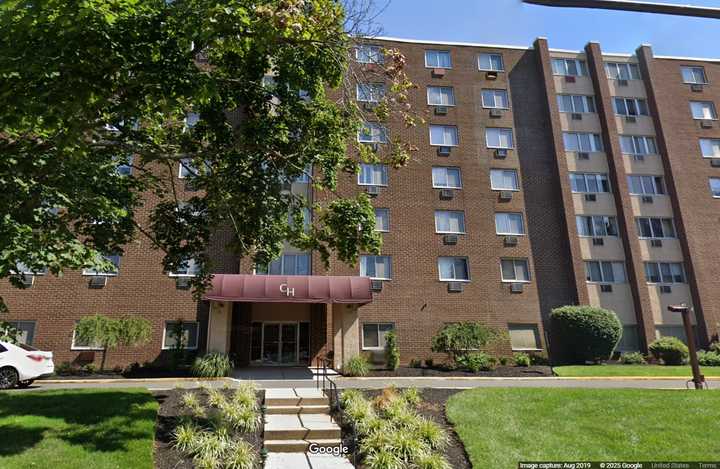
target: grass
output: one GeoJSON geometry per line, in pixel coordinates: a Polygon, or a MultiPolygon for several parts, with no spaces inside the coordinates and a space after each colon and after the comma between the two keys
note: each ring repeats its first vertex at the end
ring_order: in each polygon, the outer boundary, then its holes
{"type": "Polygon", "coordinates": [[[141,469],[151,469],[153,465],[153,451],[156,417],[158,404],[148,391],[139,389],[74,389],[0,394],[0,454],[0,468],[35,468],[72,469],[76,468],[113,469],[129,467],[141,469]]]}
{"type": "MultiPolygon", "coordinates": [[[[578,365],[576,366],[561,366],[553,367],[553,369],[560,377],[579,377],[644,376],[686,377],[690,380],[693,374],[689,365],[671,366],[653,365],[578,365]]],[[[701,373],[709,377],[720,377],[720,367],[701,367],[701,373]]]]}
{"type": "Polygon", "coordinates": [[[516,469],[519,461],[592,461],[603,460],[688,461],[717,460],[720,448],[720,391],[604,389],[563,389],[501,388],[464,391],[451,397],[447,405],[447,413],[466,449],[474,467],[501,469],[516,469]]]}

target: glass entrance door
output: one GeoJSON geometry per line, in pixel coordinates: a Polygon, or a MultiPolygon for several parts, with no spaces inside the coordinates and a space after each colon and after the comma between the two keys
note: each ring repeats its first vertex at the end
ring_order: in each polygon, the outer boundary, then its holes
{"type": "Polygon", "coordinates": [[[302,363],[307,363],[309,354],[309,323],[305,322],[254,322],[252,326],[251,343],[251,362],[271,365],[294,365],[302,363]]]}
{"type": "Polygon", "coordinates": [[[280,352],[281,362],[285,364],[297,363],[298,359],[297,354],[298,353],[297,348],[298,342],[297,338],[298,332],[298,324],[296,323],[281,324],[281,337],[280,352]]]}
{"type": "Polygon", "coordinates": [[[281,362],[280,358],[281,334],[280,324],[266,323],[263,326],[263,347],[262,362],[269,364],[280,364],[281,362]]]}

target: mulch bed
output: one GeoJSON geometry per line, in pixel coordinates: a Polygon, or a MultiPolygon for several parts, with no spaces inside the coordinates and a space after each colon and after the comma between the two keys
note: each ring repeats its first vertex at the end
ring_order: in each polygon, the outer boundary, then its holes
{"type": "Polygon", "coordinates": [[[374,377],[476,377],[542,377],[553,376],[552,370],[550,366],[532,366],[528,367],[500,366],[492,371],[482,371],[475,373],[459,370],[452,370],[452,371],[436,368],[428,368],[400,367],[396,370],[371,370],[367,376],[374,377]]]}
{"type": "MultiPolygon", "coordinates": [[[[156,469],[194,469],[193,461],[172,447],[172,434],[179,421],[179,417],[184,413],[181,403],[181,395],[187,392],[193,392],[199,394],[200,402],[207,408],[206,398],[200,389],[180,390],[158,391],[153,394],[160,405],[157,418],[156,427],[154,459],[156,469]]],[[[253,445],[259,452],[263,447],[262,426],[254,434],[246,433],[242,435],[242,439],[253,445]]],[[[264,394],[261,390],[258,395],[259,404],[263,402],[264,394]]]]}
{"type": "Polygon", "coordinates": [[[70,373],[58,373],[40,378],[39,380],[53,379],[74,380],[97,379],[125,379],[164,378],[182,378],[191,376],[189,369],[177,369],[179,370],[141,368],[135,371],[123,372],[108,370],[100,372],[88,373],[77,370],[70,373]]]}

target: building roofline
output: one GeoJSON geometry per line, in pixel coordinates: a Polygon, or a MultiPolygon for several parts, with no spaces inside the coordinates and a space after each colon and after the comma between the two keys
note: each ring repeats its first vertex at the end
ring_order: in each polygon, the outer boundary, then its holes
{"type": "Polygon", "coordinates": [[[506,45],[489,44],[466,42],[444,41],[429,40],[411,39],[394,37],[380,36],[370,38],[370,39],[390,41],[409,43],[437,45],[460,46],[483,47],[522,50],[532,50],[534,47],[506,45]]]}

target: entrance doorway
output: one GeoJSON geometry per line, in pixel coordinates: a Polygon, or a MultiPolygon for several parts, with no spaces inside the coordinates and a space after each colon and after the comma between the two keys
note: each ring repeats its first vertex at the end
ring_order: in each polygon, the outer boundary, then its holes
{"type": "Polygon", "coordinates": [[[251,363],[267,365],[303,365],[308,364],[310,351],[310,331],[309,322],[286,322],[258,321],[252,323],[251,350],[251,363]]]}

